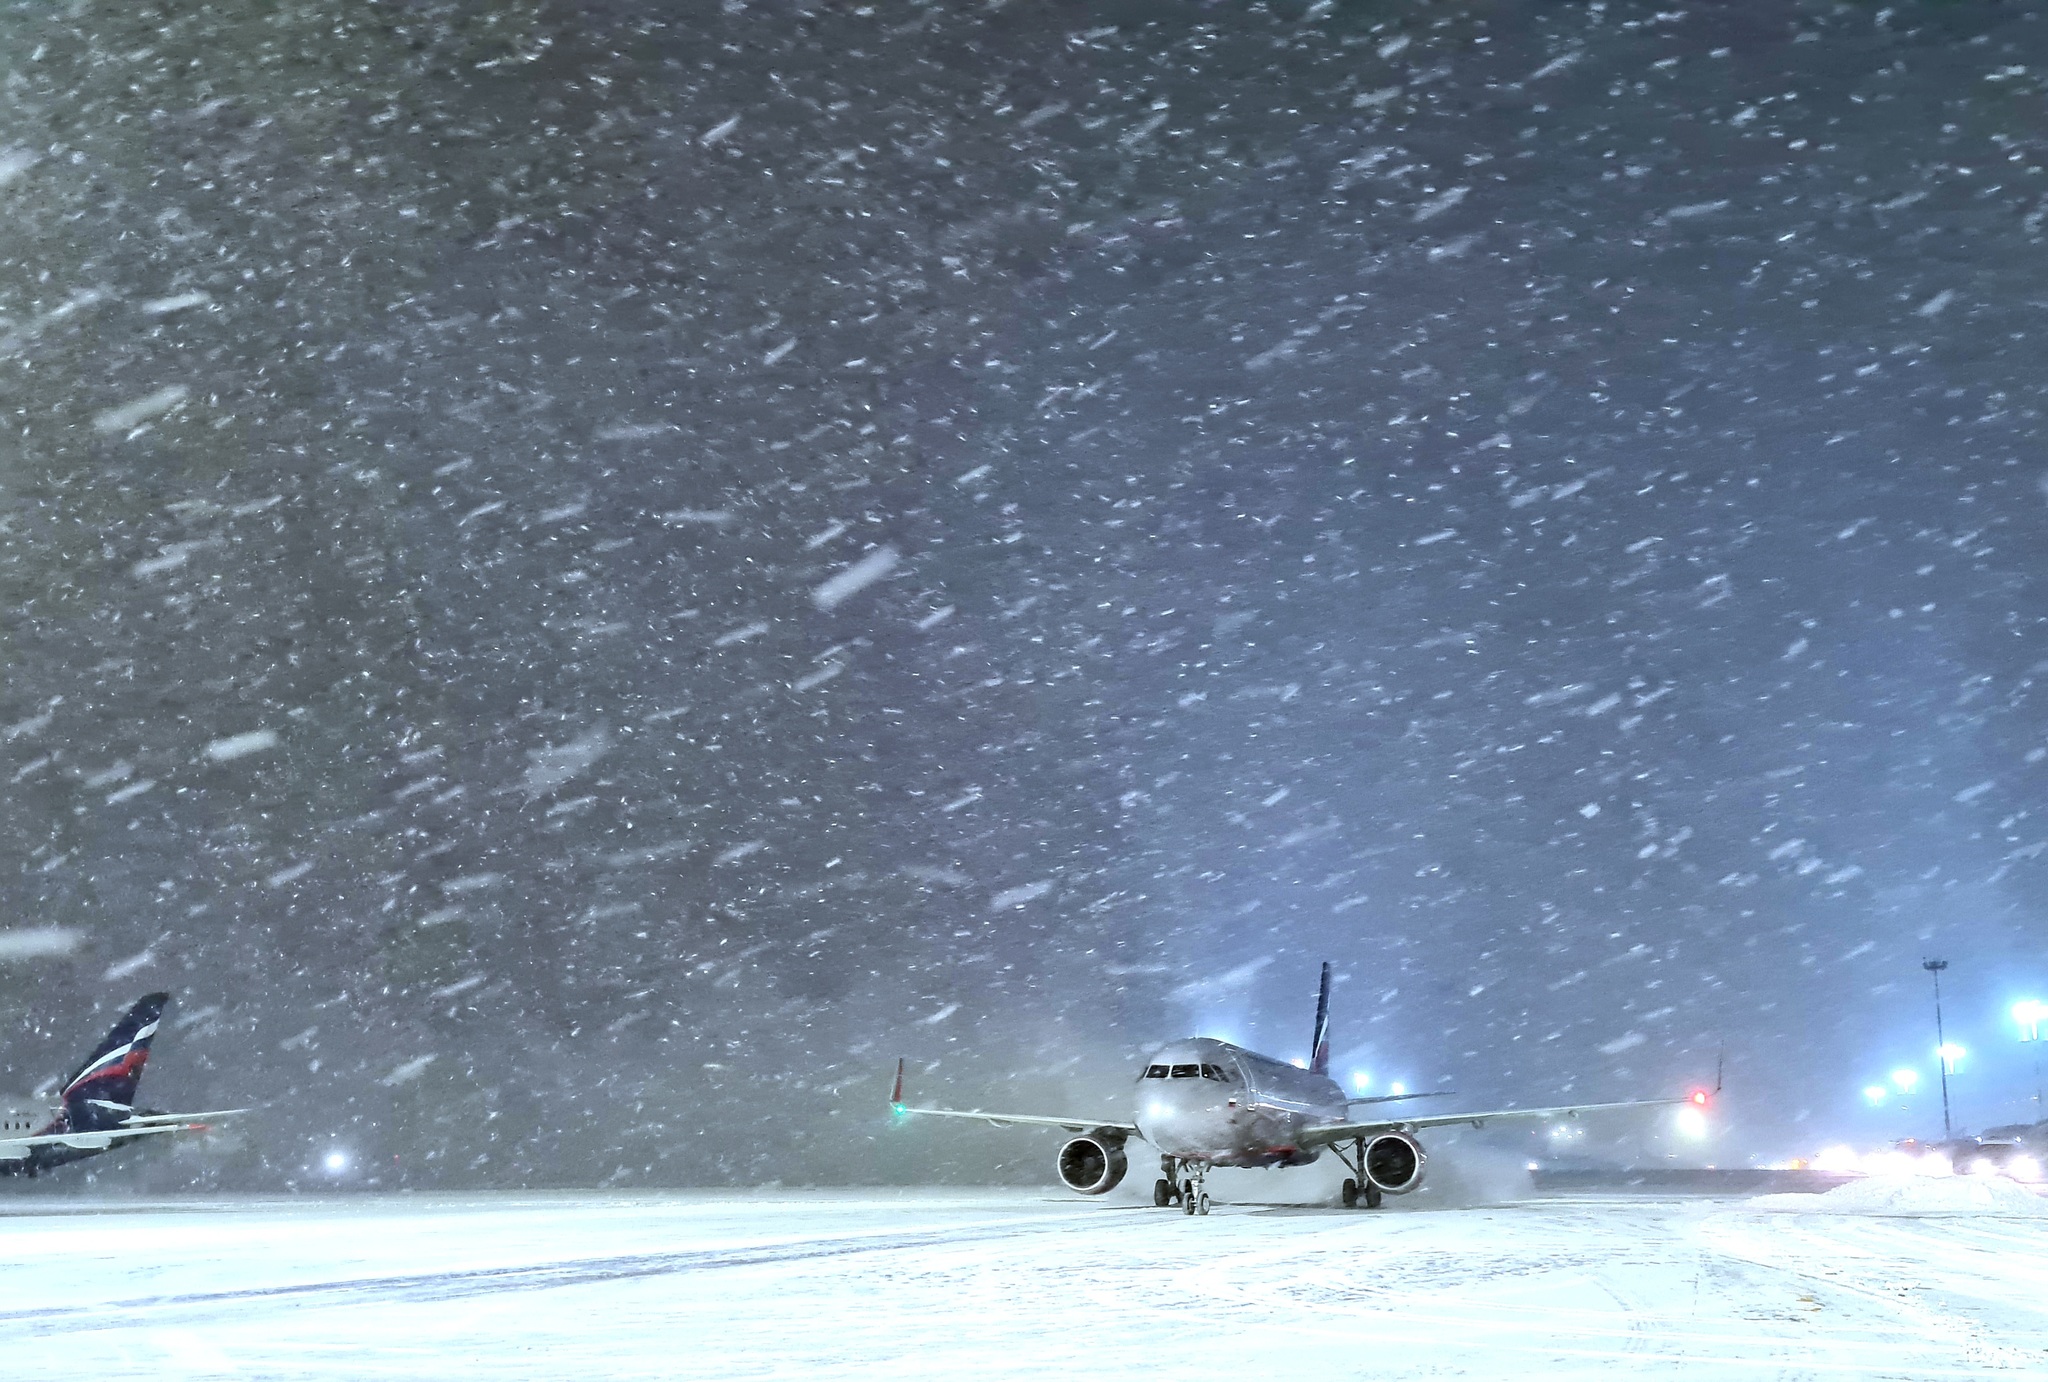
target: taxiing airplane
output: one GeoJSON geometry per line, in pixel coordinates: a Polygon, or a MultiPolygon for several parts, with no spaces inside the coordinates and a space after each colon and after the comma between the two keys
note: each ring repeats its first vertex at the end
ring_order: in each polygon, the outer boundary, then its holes
{"type": "Polygon", "coordinates": [[[1161,1152],[1161,1174],[1152,1192],[1155,1206],[1179,1205],[1187,1215],[1210,1212],[1204,1177],[1212,1167],[1280,1167],[1310,1164],[1326,1149],[1335,1152],[1352,1174],[1341,1187],[1344,1206],[1379,1208],[1384,1194],[1406,1194],[1421,1185],[1427,1157],[1416,1133],[1429,1128],[1512,1120],[1558,1120],[1596,1111],[1691,1104],[1705,1106],[1709,1092],[1699,1089],[1683,1097],[1365,1120],[1351,1118],[1352,1107],[1441,1095],[1386,1095],[1350,1099],[1328,1074],[1331,966],[1324,962],[1310,1060],[1305,1068],[1206,1037],[1176,1041],[1152,1055],[1138,1081],[1136,1119],[1128,1122],[908,1106],[903,1097],[904,1064],[900,1059],[890,1108],[896,1116],[924,1115],[975,1119],[994,1125],[1052,1126],[1077,1134],[1058,1150],[1055,1169],[1064,1185],[1084,1195],[1104,1194],[1121,1182],[1128,1168],[1126,1140],[1140,1138],[1161,1152]]]}
{"type": "Polygon", "coordinates": [[[33,1175],[151,1136],[208,1129],[204,1120],[247,1111],[242,1109],[189,1113],[162,1113],[133,1107],[135,1092],[169,995],[153,992],[134,1004],[62,1087],[57,1110],[0,1112],[0,1175],[33,1175]]]}

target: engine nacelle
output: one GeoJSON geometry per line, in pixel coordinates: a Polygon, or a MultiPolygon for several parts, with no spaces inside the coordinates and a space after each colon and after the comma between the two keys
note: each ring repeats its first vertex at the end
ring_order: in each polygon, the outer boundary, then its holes
{"type": "Polygon", "coordinates": [[[1423,1149],[1414,1139],[1403,1133],[1385,1133],[1368,1143],[1364,1155],[1364,1169],[1370,1182],[1387,1193],[1401,1194],[1413,1191],[1422,1183],[1426,1158],[1423,1149]]]}
{"type": "Polygon", "coordinates": [[[1095,1133],[1072,1138],[1059,1149],[1056,1162],[1058,1176],[1068,1188],[1082,1194],[1097,1195],[1105,1193],[1117,1186],[1127,1173],[1128,1165],[1123,1140],[1095,1133]]]}

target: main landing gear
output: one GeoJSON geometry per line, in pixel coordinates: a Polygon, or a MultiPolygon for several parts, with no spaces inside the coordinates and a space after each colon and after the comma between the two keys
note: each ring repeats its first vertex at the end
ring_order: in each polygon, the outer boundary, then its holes
{"type": "Polygon", "coordinates": [[[1343,1183],[1341,1194],[1344,1208],[1356,1208],[1362,1200],[1367,1209],[1380,1209],[1384,1198],[1384,1191],[1367,1176],[1364,1167],[1365,1141],[1361,1138],[1353,1140],[1349,1155],[1340,1147],[1337,1154],[1346,1161],[1347,1169],[1354,1170],[1355,1178],[1347,1178],[1343,1183]]]}
{"type": "Polygon", "coordinates": [[[1153,1200],[1155,1207],[1167,1207],[1178,1203],[1187,1215],[1209,1215],[1212,1203],[1205,1189],[1206,1163],[1193,1162],[1183,1163],[1172,1157],[1161,1157],[1162,1177],[1155,1182],[1153,1200]]]}

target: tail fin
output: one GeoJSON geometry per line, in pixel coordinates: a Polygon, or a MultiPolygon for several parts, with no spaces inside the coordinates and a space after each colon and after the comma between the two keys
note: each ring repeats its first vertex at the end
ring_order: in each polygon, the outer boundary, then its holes
{"type": "Polygon", "coordinates": [[[1327,1075],[1329,1068],[1329,1012],[1332,972],[1330,962],[1322,963],[1319,996],[1315,1021],[1310,1068],[1313,1073],[1327,1075]]]}
{"type": "Polygon", "coordinates": [[[152,993],[137,1001],[117,1023],[63,1087],[62,1102],[72,1130],[88,1130],[104,1124],[119,1123],[129,1115],[152,1040],[170,996],[165,993],[152,993]]]}

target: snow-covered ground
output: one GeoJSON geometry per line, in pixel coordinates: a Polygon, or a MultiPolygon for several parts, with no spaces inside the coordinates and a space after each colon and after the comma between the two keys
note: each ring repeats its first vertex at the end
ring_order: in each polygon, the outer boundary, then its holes
{"type": "Polygon", "coordinates": [[[1298,1206],[1223,1205],[1209,1218],[1023,1192],[777,1192],[746,1194],[522,1195],[80,1205],[24,1204],[0,1223],[0,1352],[11,1376],[160,1376],[184,1378],[1170,1377],[1178,1378],[1507,1376],[1878,1377],[2048,1376],[2048,1220],[1993,1208],[1929,1218],[1820,1212],[1693,1199],[1599,1198],[1371,1213],[1298,1206]]]}

